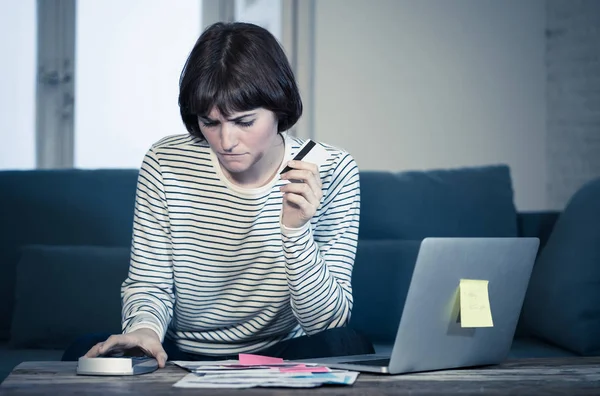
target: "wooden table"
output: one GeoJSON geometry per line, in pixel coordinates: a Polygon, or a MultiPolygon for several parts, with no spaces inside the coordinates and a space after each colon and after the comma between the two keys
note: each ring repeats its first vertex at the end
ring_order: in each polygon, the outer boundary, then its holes
{"type": "Polygon", "coordinates": [[[353,386],[327,386],[310,390],[281,388],[225,389],[190,389],[176,388],[171,386],[188,372],[171,364],[150,374],[132,377],[99,377],[79,376],[75,374],[76,362],[25,362],[16,367],[0,386],[0,395],[35,395],[108,394],[131,395],[135,394],[154,395],[233,395],[302,395],[309,392],[313,395],[435,395],[477,394],[494,395],[500,394],[545,395],[600,395],[600,357],[525,359],[508,361],[500,365],[474,369],[449,370],[434,372],[391,376],[361,374],[353,386]]]}

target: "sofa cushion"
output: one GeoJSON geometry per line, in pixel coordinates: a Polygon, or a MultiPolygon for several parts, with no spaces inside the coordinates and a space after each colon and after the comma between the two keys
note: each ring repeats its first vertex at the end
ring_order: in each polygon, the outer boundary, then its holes
{"type": "Polygon", "coordinates": [[[368,337],[373,342],[389,342],[394,340],[417,257],[421,241],[388,240],[372,241],[359,239],[357,252],[352,276],[353,296],[353,307],[349,326],[359,331],[368,337]]]}
{"type": "Polygon", "coordinates": [[[531,338],[526,337],[522,338],[518,338],[513,340],[508,356],[509,359],[540,358],[572,357],[577,355],[572,352],[547,343],[537,338],[531,338]]]}
{"type": "Polygon", "coordinates": [[[572,198],[559,218],[547,243],[535,264],[524,304],[522,319],[527,330],[533,335],[581,355],[600,355],[600,178],[583,186],[572,198]]]}
{"type": "Polygon", "coordinates": [[[15,308],[11,329],[10,346],[17,348],[65,348],[77,337],[88,333],[105,331],[113,333],[121,333],[120,315],[121,311],[120,287],[127,274],[129,263],[130,249],[122,247],[69,246],[54,246],[33,245],[24,247],[21,259],[17,267],[15,308]]]}
{"type": "Polygon", "coordinates": [[[361,239],[397,239],[418,240],[429,237],[517,237],[517,215],[513,200],[513,192],[509,168],[503,165],[424,171],[410,171],[397,173],[372,171],[361,171],[361,213],[359,235],[361,239]]]}
{"type": "Polygon", "coordinates": [[[20,247],[30,244],[51,245],[75,245],[130,246],[133,221],[133,211],[138,170],[132,169],[100,169],[96,170],[60,169],[49,170],[0,171],[0,302],[0,340],[8,339],[14,304],[16,266],[20,256],[20,247]]]}

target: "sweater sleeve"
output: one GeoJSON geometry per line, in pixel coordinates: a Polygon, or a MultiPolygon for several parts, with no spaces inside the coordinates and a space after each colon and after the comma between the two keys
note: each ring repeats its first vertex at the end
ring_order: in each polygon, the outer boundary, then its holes
{"type": "Polygon", "coordinates": [[[320,209],[316,214],[316,221],[308,223],[300,229],[289,229],[282,226],[283,245],[286,262],[286,274],[291,296],[291,307],[296,318],[306,333],[310,335],[326,329],[345,326],[349,321],[353,302],[352,295],[351,278],[358,238],[360,207],[359,173],[356,163],[350,155],[344,154],[335,166],[332,174],[323,181],[324,196],[322,200],[320,209]]]}
{"type": "Polygon", "coordinates": [[[154,150],[150,149],[143,160],[138,179],[135,203],[130,267],[128,275],[121,287],[122,309],[122,325],[123,333],[128,333],[141,328],[149,328],[156,332],[162,342],[173,314],[174,295],[173,290],[173,274],[170,235],[170,226],[160,166],[154,150]]]}

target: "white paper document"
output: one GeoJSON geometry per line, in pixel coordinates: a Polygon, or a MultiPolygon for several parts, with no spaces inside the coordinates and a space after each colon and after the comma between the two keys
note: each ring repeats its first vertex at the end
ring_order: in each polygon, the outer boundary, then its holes
{"type": "Polygon", "coordinates": [[[352,385],[360,373],[351,371],[330,369],[321,365],[296,363],[272,358],[253,355],[240,355],[240,360],[232,360],[208,362],[173,361],[173,363],[191,372],[172,386],[183,388],[238,388],[271,387],[312,388],[324,385],[352,385]]]}

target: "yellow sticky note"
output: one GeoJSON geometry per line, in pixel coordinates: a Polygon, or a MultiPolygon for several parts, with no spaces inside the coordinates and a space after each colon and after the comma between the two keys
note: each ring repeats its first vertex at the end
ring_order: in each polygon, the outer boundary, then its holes
{"type": "Polygon", "coordinates": [[[492,313],[491,313],[488,290],[488,280],[461,279],[459,288],[460,290],[460,317],[461,327],[493,327],[492,313]]]}

